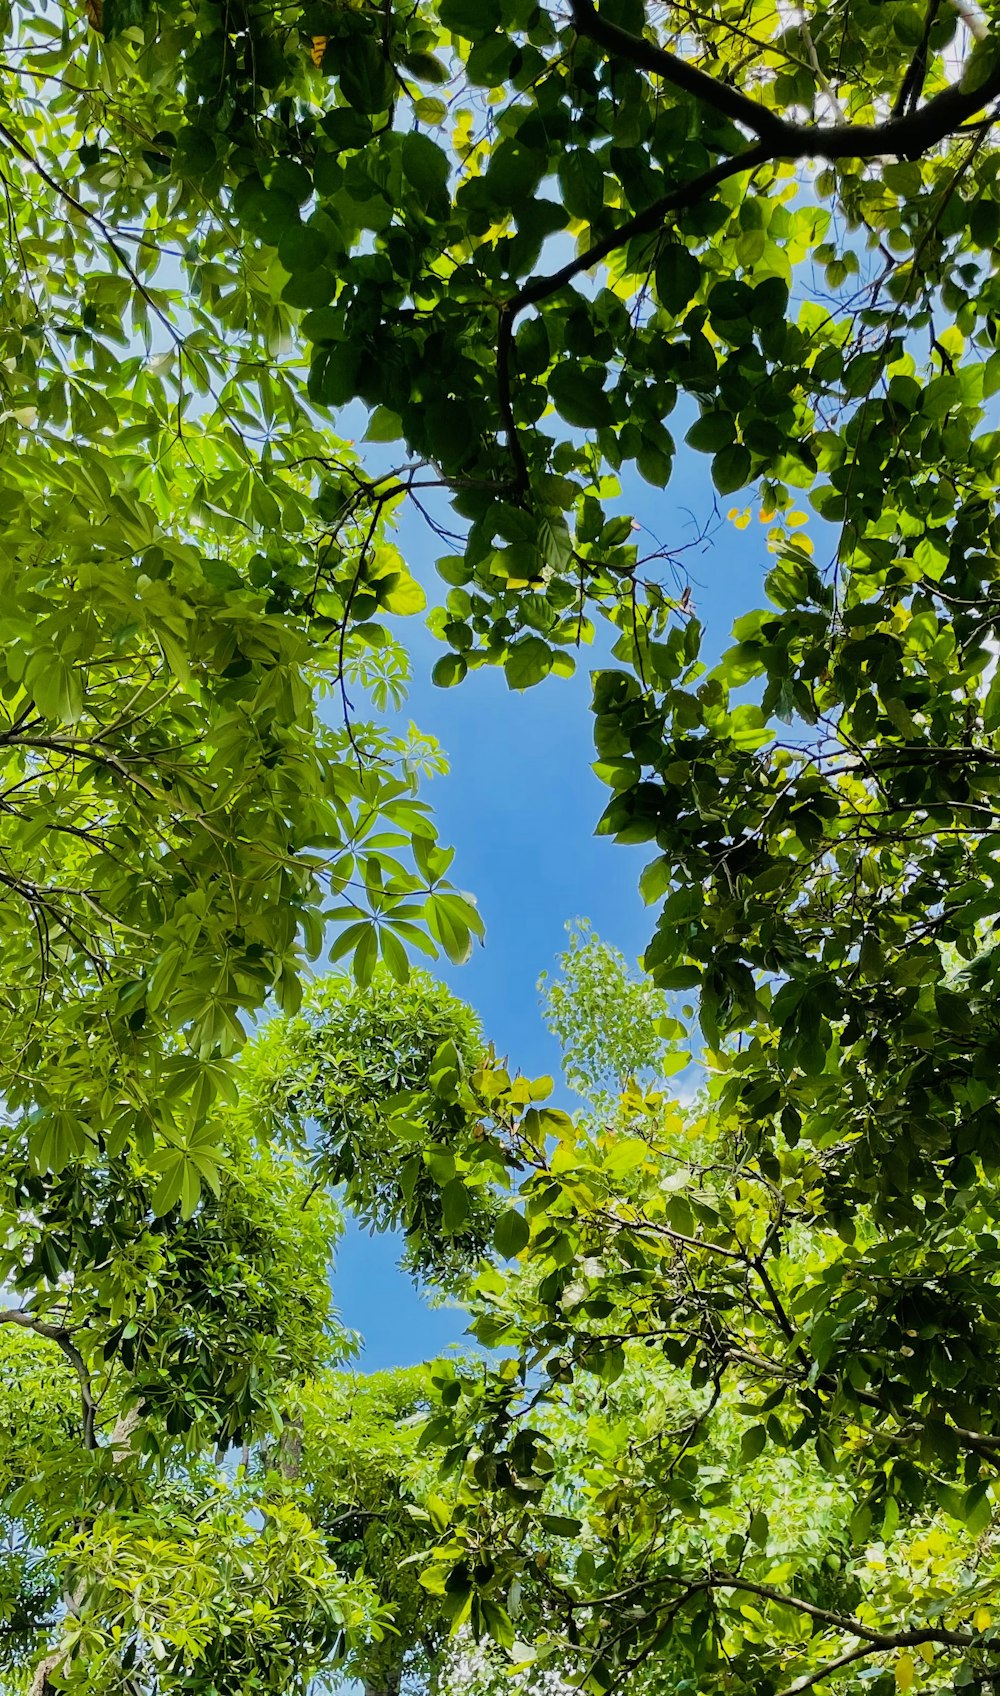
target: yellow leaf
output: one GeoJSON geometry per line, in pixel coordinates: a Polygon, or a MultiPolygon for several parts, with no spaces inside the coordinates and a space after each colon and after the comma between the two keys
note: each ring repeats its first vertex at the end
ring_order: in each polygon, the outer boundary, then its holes
{"type": "Polygon", "coordinates": [[[974,1626],[977,1631],[984,1631],[992,1624],[992,1614],[988,1608],[981,1606],[976,1609],[974,1616],[974,1626]]]}
{"type": "Polygon", "coordinates": [[[907,1691],[913,1686],[915,1674],[915,1665],[912,1655],[905,1653],[897,1659],[895,1666],[895,1680],[898,1691],[907,1691]]]}
{"type": "Polygon", "coordinates": [[[329,38],[323,34],[311,37],[310,59],[316,68],[322,68],[329,38]]]}

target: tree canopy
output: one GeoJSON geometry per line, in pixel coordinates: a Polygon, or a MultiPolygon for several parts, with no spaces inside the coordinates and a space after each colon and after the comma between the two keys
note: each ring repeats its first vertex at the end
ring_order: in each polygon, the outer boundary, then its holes
{"type": "Polygon", "coordinates": [[[2,653],[0,657],[0,1091],[3,1109],[2,1493],[11,1551],[0,1642],[13,1688],[144,1692],[301,1690],[339,1664],[391,1692],[406,1671],[442,1678],[445,1630],[471,1632],[530,1680],[726,1691],[995,1688],[998,1277],[998,609],[1000,18],[969,0],[772,2],[437,0],[265,5],[254,0],[47,0],[0,7],[2,653]],[[640,981],[598,943],[578,943],[547,1006],[588,1104],[573,1118],[489,1050],[474,1018],[409,966],[412,952],[464,961],[483,929],[419,788],[443,761],[431,740],[378,723],[406,694],[405,626],[429,601],[442,687],[495,664],[514,690],[563,677],[593,643],[596,771],[611,793],[598,830],[651,851],[640,889],[656,917],[640,981]],[[430,1284],[464,1294],[484,1356],[360,1389],[335,1374],[350,1352],[326,1284],[338,1223],[332,1188],[367,1226],[402,1230],[407,1264],[430,1284]],[[683,543],[636,527],[636,477],[662,490],[681,452],[707,454],[716,495],[767,541],[763,606],[735,608],[731,647],[713,657],[685,576],[683,543]],[[436,540],[437,581],[419,582],[392,535],[410,507],[436,540]],[[695,1051],[706,1075],[700,1099],[672,1099],[664,1077],[695,1051]],[[302,996],[311,960],[352,972],[302,996]],[[389,1434],[402,1411],[425,1419],[419,1440],[389,1434]]]}

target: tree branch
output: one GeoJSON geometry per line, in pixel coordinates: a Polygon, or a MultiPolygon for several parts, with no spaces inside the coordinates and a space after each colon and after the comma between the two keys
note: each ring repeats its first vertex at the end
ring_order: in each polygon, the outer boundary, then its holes
{"type": "Polygon", "coordinates": [[[868,1626],[853,1616],[841,1615],[800,1598],[792,1596],[766,1585],[742,1578],[738,1574],[716,1573],[711,1580],[713,1588],[729,1588],[747,1593],[803,1613],[820,1622],[854,1637],[878,1649],[890,1649],[936,1643],[950,1647],[967,1648],[978,1642],[978,1634],[966,1631],[951,1631],[941,1627],[930,1627],[887,1633],[868,1626]]]}
{"type": "Polygon", "coordinates": [[[769,147],[761,143],[720,162],[687,183],[681,185],[620,225],[612,232],[556,271],[546,276],[531,278],[507,304],[507,310],[513,316],[554,293],[636,237],[658,232],[668,217],[697,205],[705,196],[731,177],[755,169],[777,157],[769,147]]]}
{"type": "Polygon", "coordinates": [[[982,41],[986,39],[989,33],[988,21],[985,16],[965,0],[948,0],[951,6],[975,40],[982,41]]]}
{"type": "MultiPolygon", "coordinates": [[[[847,121],[846,115],[835,92],[822,70],[807,19],[803,13],[798,27],[810,67],[820,89],[827,101],[831,113],[839,124],[847,121]]],[[[940,0],[932,0],[936,5],[940,0]]]]}
{"type": "Polygon", "coordinates": [[[514,330],[517,313],[523,308],[518,297],[512,302],[506,303],[500,308],[497,343],[497,394],[498,406],[514,471],[513,481],[516,491],[523,493],[528,485],[528,470],[522,445],[513,415],[511,362],[514,330]]]}
{"type": "Polygon", "coordinates": [[[610,57],[617,57],[662,78],[674,86],[711,106],[721,114],[742,125],[763,140],[778,143],[788,127],[777,114],[644,37],[636,36],[602,16],[591,0],[570,0],[576,32],[603,48],[610,57]]]}
{"type": "Polygon", "coordinates": [[[891,155],[914,160],[1000,97],[1000,62],[980,85],[970,88],[960,81],[949,86],[916,111],[896,114],[881,124],[802,125],[790,123],[748,96],[691,65],[673,53],[602,18],[591,0],[571,0],[575,29],[608,53],[661,78],[750,131],[766,144],[768,158],[775,161],[821,158],[831,161],[847,158],[870,159],[891,155]]]}
{"type": "Polygon", "coordinates": [[[921,39],[908,67],[892,110],[892,117],[898,117],[914,109],[922,91],[926,75],[931,32],[942,0],[930,0],[921,39]]]}
{"type": "Polygon", "coordinates": [[[832,1673],[859,1660],[864,1659],[876,1651],[871,1644],[863,1644],[846,1651],[830,1661],[797,1679],[780,1692],[778,1696],[798,1696],[826,1678],[832,1673]]]}
{"type": "Polygon", "coordinates": [[[0,1324],[14,1324],[55,1342],[72,1366],[80,1382],[82,1409],[83,1437],[85,1447],[90,1451],[98,1448],[95,1426],[97,1407],[93,1394],[90,1375],[82,1355],[74,1343],[68,1330],[64,1327],[47,1323],[22,1309],[0,1310],[0,1324]]]}
{"type": "Polygon", "coordinates": [[[659,232],[669,216],[698,204],[704,196],[732,176],[751,170],[771,159],[770,150],[762,143],[720,163],[674,190],[634,216],[553,273],[529,279],[521,290],[501,306],[497,350],[497,402],[514,469],[514,485],[522,494],[527,486],[527,468],[513,413],[510,364],[516,317],[527,308],[550,297],[634,238],[659,232]]]}

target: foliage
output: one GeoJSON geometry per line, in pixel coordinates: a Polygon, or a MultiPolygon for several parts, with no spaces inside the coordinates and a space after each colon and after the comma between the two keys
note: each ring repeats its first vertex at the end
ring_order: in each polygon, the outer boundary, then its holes
{"type": "Polygon", "coordinates": [[[282,1689],[340,1651],[361,1631],[381,1631],[379,1607],[370,1587],[343,1582],[295,1504],[271,1503],[213,1465],[236,1443],[248,1448],[280,1429],[287,1390],[352,1346],[333,1321],[327,1271],[340,1217],[289,1153],[256,1144],[243,1114],[228,1115],[220,1189],[185,1219],[178,1201],[157,1217],[150,1203],[158,1174],[122,1157],[98,1178],[93,1169],[43,1180],[9,1148],[5,1165],[3,1282],[21,1301],[0,1311],[0,1509],[17,1557],[4,1576],[0,1612],[20,1625],[0,1646],[8,1667],[56,1631],[55,1643],[37,1664],[35,1689],[50,1675],[80,1689],[117,1690],[129,1676],[175,1690],[282,1689]]]}
{"type": "Polygon", "coordinates": [[[560,1042],[566,1079],[573,1089],[607,1111],[632,1078],[669,1075],[683,1067],[689,1056],[669,1044],[685,1035],[685,1026],[669,1014],[667,997],[646,978],[634,974],[621,952],[592,934],[587,920],[569,926],[570,944],[559,960],[560,975],[552,982],[544,971],[538,981],[546,1024],[560,1042]]]}
{"type": "Polygon", "coordinates": [[[423,1579],[458,1627],[492,1638],[517,1666],[538,1665],[599,1695],[627,1681],[657,1689],[796,1692],[824,1685],[838,1668],[873,1662],[865,1688],[987,1689],[996,1679],[993,1603],[998,1577],[992,1482],[1000,1441],[988,1388],[997,1305],[990,1283],[973,1282],[994,1246],[995,1208],[886,1238],[874,1208],[862,1208],[842,1234],[825,1209],[823,1167],[806,1138],[764,1169],[725,1107],[725,1075],[705,1115],[632,1090],[613,1125],[567,1121],[557,1140],[534,1141],[522,1125],[520,1203],[497,1236],[516,1269],[483,1268],[472,1296],[474,1334],[494,1355],[482,1363],[437,1364],[437,1404],[422,1441],[440,1454],[453,1512],[423,1579]]]}
{"type": "MultiPolygon", "coordinates": [[[[240,13],[227,32],[213,7],[165,22],[154,7],[110,8],[100,42],[81,20],[67,49],[129,83],[131,123],[156,106],[163,183],[181,176],[179,207],[216,192],[256,243],[252,323],[304,313],[313,403],[330,408],[356,398],[372,410],[370,440],[407,444],[406,468],[368,485],[364,513],[443,484],[468,534],[440,568],[453,593],[431,618],[452,646],[437,675],[451,683],[476,663],[503,663],[515,688],[567,667],[596,609],[616,627],[619,668],[596,677],[598,770],[614,791],[599,828],[625,841],[656,843],[643,892],[663,909],[647,962],[662,988],[696,987],[708,1044],[746,1030],[746,1056],[733,1083],[751,1139],[783,1141],[826,1095],[829,1124],[852,1118],[838,1207],[878,1192],[898,1218],[952,1196],[954,1164],[994,1141],[989,1020],[970,1023],[952,983],[952,951],[969,960],[992,916],[994,688],[984,687],[994,609],[993,252],[997,224],[991,115],[1000,82],[991,39],[974,42],[953,6],[819,9],[797,20],[670,10],[647,26],[637,5],[576,1],[565,18],[512,0],[482,10],[447,0],[418,12],[365,6],[240,13]],[[708,453],[720,495],[751,485],[778,561],[768,580],[769,606],[737,621],[737,646],[706,672],[697,618],[654,559],[640,561],[615,478],[623,466],[665,483],[674,449],[663,421],[682,397],[689,446],[708,453]],[[794,504],[797,494],[835,531],[833,574],[820,574],[794,504]],[[870,1123],[870,1068],[896,1078],[884,1111],[870,1123]],[[944,1054],[928,1058],[926,1036],[944,1020],[944,1054]]],[[[121,175],[137,144],[121,135],[88,182],[107,227],[141,196],[121,175]]],[[[378,605],[367,580],[334,578],[334,623],[378,605]]],[[[435,899],[436,931],[457,957],[468,947],[468,912],[435,899]]],[[[377,950],[372,922],[357,918],[345,934],[366,976],[377,950]]],[[[207,297],[213,325],[237,310],[221,287],[207,297]]]]}
{"type": "Polygon", "coordinates": [[[360,1584],[344,1584],[305,1515],[277,1502],[267,1502],[264,1526],[255,1530],[246,1509],[260,1511],[258,1500],[245,1505],[221,1492],[217,1505],[199,1489],[186,1504],[182,1491],[151,1515],[124,1516],[118,1511],[98,1520],[85,1535],[69,1541],[68,1556],[86,1559],[89,1613],[63,1634],[79,1688],[120,1688],[123,1671],[186,1692],[306,1691],[312,1675],[337,1654],[338,1646],[361,1627],[382,1629],[373,1598],[366,1609],[360,1584]],[[131,1655],[119,1646],[130,1639],[136,1645],[131,1655]]]}
{"type": "MultiPolygon", "coordinates": [[[[83,9],[5,7],[0,133],[5,143],[1,473],[5,645],[0,670],[0,912],[4,934],[2,1092],[41,1172],[150,1157],[164,1174],[163,1207],[217,1181],[210,1117],[232,1092],[228,1062],[270,994],[293,1010],[307,962],[321,954],[331,917],[363,982],[381,949],[401,977],[414,934],[434,953],[428,920],[455,956],[478,923],[469,901],[448,890],[415,776],[436,753],[423,742],[321,714],[316,697],[334,690],[347,713],[346,681],[397,652],[384,617],[420,610],[424,598],[384,530],[393,501],[365,478],[354,455],[301,404],[291,312],[276,300],[270,265],[232,216],[220,177],[213,186],[174,142],[186,101],[176,66],[204,25],[186,8],[155,54],[137,56],[131,36],[105,46],[83,9]]],[[[108,34],[133,26],[142,7],[107,7],[108,34]]]]}
{"type": "Polygon", "coordinates": [[[347,1662],[346,1671],[362,1679],[367,1691],[397,1693],[403,1680],[411,1688],[434,1680],[447,1633],[447,1621],[419,1580],[422,1555],[432,1531],[431,1511],[442,1524],[443,1503],[434,1495],[434,1468],[417,1450],[420,1422],[428,1407],[430,1385],[425,1367],[365,1375],[326,1374],[307,1386],[297,1409],[301,1449],[294,1482],[297,1490],[306,1489],[311,1517],[322,1533],[340,1571],[352,1580],[361,1577],[373,1586],[392,1626],[380,1639],[363,1643],[347,1662]]]}
{"type": "Polygon", "coordinates": [[[464,1288],[471,1270],[489,1246],[516,1153],[518,1126],[525,1112],[534,1113],[552,1089],[552,1079],[512,1079],[484,1042],[479,1022],[470,1009],[424,972],[416,972],[401,987],[382,969],[363,991],[345,977],[327,977],[308,993],[301,1015],[273,1020],[248,1052],[250,1090],[267,1136],[296,1138],[309,1150],[318,1179],[338,1186],[351,1213],[372,1231],[402,1231],[405,1263],[417,1275],[444,1289],[464,1288]]]}
{"type": "Polygon", "coordinates": [[[276,1018],[239,1060],[240,1100],[211,1125],[219,1174],[207,1193],[156,1199],[169,1177],[131,1151],[105,1163],[39,1175],[15,1125],[4,1148],[0,1276],[11,1304],[0,1309],[0,1522],[13,1554],[0,1585],[0,1684],[18,1691],[27,1666],[34,1696],[54,1689],[193,1693],[306,1690],[313,1678],[346,1668],[389,1693],[402,1674],[430,1665],[448,1622],[418,1581],[420,1553],[444,1519],[431,1463],[418,1457],[415,1416],[428,1402],[428,1379],[422,1370],[363,1381],[334,1371],[356,1346],[335,1320],[329,1280],[341,1218],[327,1187],[337,1181],[365,1221],[385,1228],[399,1214],[413,1267],[447,1286],[479,1259],[493,1231],[520,1121],[538,1122],[551,1079],[533,1085],[491,1068],[474,1015],[422,973],[402,987],[385,972],[363,993],[345,976],[316,986],[303,1016],[276,1018]],[[417,1170],[396,1172],[401,1146],[417,1170]]]}
{"type": "Polygon", "coordinates": [[[241,1115],[231,1114],[225,1131],[224,1175],[190,1220],[177,1200],[158,1214],[153,1202],[162,1178],[137,1161],[122,1158],[100,1171],[90,1168],[48,1179],[36,1176],[16,1146],[8,1147],[4,1168],[2,1283],[26,1302],[13,1321],[33,1327],[64,1349],[80,1380],[83,1446],[95,1448],[107,1398],[112,1424],[125,1407],[139,1404],[159,1417],[168,1435],[191,1432],[203,1442],[243,1442],[247,1429],[276,1418],[273,1399],[282,1380],[314,1369],[336,1338],[325,1276],[340,1218],[323,1193],[310,1193],[305,1174],[287,1154],[255,1145],[241,1115]]]}

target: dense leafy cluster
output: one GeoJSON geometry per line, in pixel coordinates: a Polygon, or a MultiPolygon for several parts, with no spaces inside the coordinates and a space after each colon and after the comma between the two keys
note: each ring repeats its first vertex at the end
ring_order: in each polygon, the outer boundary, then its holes
{"type": "Polygon", "coordinates": [[[309,1386],[297,1413],[302,1444],[292,1489],[307,1492],[311,1512],[334,1554],[340,1572],[352,1580],[372,1583],[392,1625],[377,1642],[368,1639],[344,1670],[359,1676],[373,1696],[398,1696],[402,1682],[410,1689],[435,1683],[446,1649],[449,1621],[419,1581],[424,1552],[435,1523],[443,1525],[447,1508],[434,1491],[434,1469],[418,1452],[420,1429],[429,1405],[430,1385],[425,1367],[348,1377],[326,1374],[309,1386]]]}
{"type": "Polygon", "coordinates": [[[504,1180],[516,1107],[506,1101],[494,1109],[492,1127],[479,1114],[492,1115],[477,1087],[490,1062],[475,1015],[423,972],[414,975],[404,994],[387,972],[381,972],[365,992],[339,978],[320,982],[297,1017],[272,1023],[255,1049],[259,1093],[270,1132],[312,1146],[315,1169],[323,1181],[341,1186],[346,1205],[372,1231],[404,1230],[407,1262],[418,1273],[440,1282],[463,1281],[490,1241],[497,1208],[495,1190],[504,1180]]]}
{"type": "Polygon", "coordinates": [[[567,1082],[593,1105],[611,1109],[621,1092],[635,1078],[657,1079],[683,1068],[690,1056],[672,1045],[686,1033],[682,1023],[670,1015],[668,997],[646,977],[630,972],[625,957],[595,936],[586,920],[571,924],[569,945],[560,960],[560,975],[552,980],[544,971],[538,981],[545,1021],[561,1045],[567,1082]]]}
{"type": "Polygon", "coordinates": [[[340,1219],[288,1154],[259,1146],[235,1114],[226,1125],[221,1192],[184,1221],[177,1206],[157,1219],[149,1203],[156,1175],[122,1159],[98,1179],[91,1172],[45,1184],[28,1172],[8,1174],[3,1224],[8,1251],[4,1279],[21,1300],[0,1312],[0,1396],[3,1406],[0,1484],[4,1530],[15,1558],[4,1575],[0,1607],[5,1621],[22,1621],[1,1643],[6,1668],[28,1651],[36,1661],[34,1689],[72,1670],[81,1688],[114,1689],[131,1668],[145,1680],[157,1664],[179,1689],[275,1689],[292,1668],[321,1664],[354,1628],[379,1629],[376,1598],[340,1582],[323,1544],[292,1506],[268,1508],[262,1536],[252,1526],[267,1499],[228,1480],[211,1462],[235,1444],[247,1446],[280,1428],[287,1391],[351,1346],[333,1320],[326,1274],[340,1219]],[[252,1663],[262,1682],[246,1682],[252,1663]]]}

